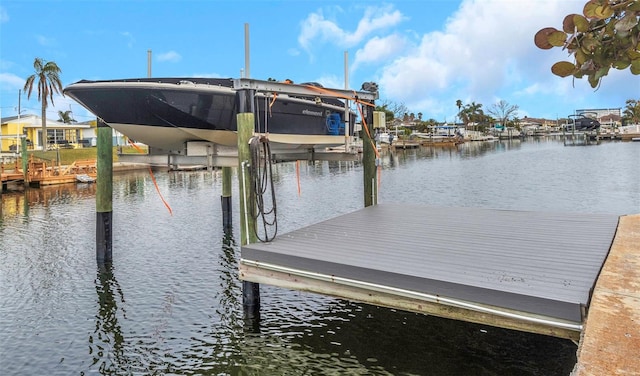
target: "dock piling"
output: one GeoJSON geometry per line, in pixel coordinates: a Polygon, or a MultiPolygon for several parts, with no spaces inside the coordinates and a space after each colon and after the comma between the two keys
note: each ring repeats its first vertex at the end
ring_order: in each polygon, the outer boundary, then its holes
{"type": "MultiPolygon", "coordinates": [[[[250,152],[249,141],[253,135],[254,129],[255,117],[253,105],[254,91],[249,89],[238,90],[236,96],[238,112],[237,116],[238,170],[240,210],[240,223],[241,245],[245,245],[257,242],[257,237],[255,233],[255,220],[251,214],[250,205],[255,205],[250,200],[250,189],[251,185],[250,172],[250,152]]],[[[260,297],[259,284],[247,281],[243,281],[243,308],[245,319],[250,320],[259,320],[260,314],[260,297]]]]}
{"type": "Polygon", "coordinates": [[[110,127],[100,119],[98,119],[97,130],[97,168],[96,191],[96,258],[99,265],[112,262],[112,193],[113,171],[112,132],[110,127]]]}
{"type": "Polygon", "coordinates": [[[221,201],[223,220],[223,226],[225,230],[232,228],[232,216],[231,195],[232,189],[231,178],[232,172],[230,167],[222,167],[222,192],[221,201]]]}
{"type": "Polygon", "coordinates": [[[373,111],[365,106],[364,105],[362,110],[364,116],[363,127],[368,127],[362,131],[363,147],[363,156],[362,161],[363,165],[364,185],[364,206],[366,207],[377,204],[377,198],[378,194],[377,189],[377,172],[376,168],[379,161],[376,155],[375,143],[372,138],[373,132],[373,111]]]}

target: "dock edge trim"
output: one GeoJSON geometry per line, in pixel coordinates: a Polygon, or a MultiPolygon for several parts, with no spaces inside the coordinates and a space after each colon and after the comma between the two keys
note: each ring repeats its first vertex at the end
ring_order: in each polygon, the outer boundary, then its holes
{"type": "Polygon", "coordinates": [[[402,289],[359,280],[313,272],[252,260],[241,258],[239,263],[252,267],[288,274],[295,275],[300,277],[332,283],[389,294],[425,301],[438,304],[460,308],[482,313],[513,319],[536,324],[580,332],[583,330],[583,324],[545,317],[535,316],[504,311],[479,304],[467,301],[425,293],[402,289]]]}

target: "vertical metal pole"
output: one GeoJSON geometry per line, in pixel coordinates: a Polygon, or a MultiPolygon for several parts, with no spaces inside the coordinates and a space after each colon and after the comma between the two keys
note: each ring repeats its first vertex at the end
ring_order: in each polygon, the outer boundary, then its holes
{"type": "Polygon", "coordinates": [[[222,167],[222,193],[221,200],[223,220],[223,226],[225,230],[232,229],[232,208],[231,203],[232,189],[231,178],[232,172],[231,167],[222,167]]]}
{"type": "MultiPolygon", "coordinates": [[[[253,105],[254,92],[251,90],[239,90],[236,94],[238,112],[237,117],[238,151],[238,172],[240,207],[240,223],[241,245],[254,243],[258,240],[254,230],[255,226],[255,221],[251,213],[250,205],[255,205],[250,200],[250,189],[251,185],[250,172],[250,151],[249,142],[254,133],[255,115],[253,112],[253,105]]],[[[243,281],[243,308],[245,319],[252,320],[259,320],[260,314],[260,297],[259,284],[247,281],[243,281]]]]}
{"type": "Polygon", "coordinates": [[[110,127],[98,118],[97,131],[97,150],[96,213],[96,258],[99,265],[112,262],[112,198],[113,166],[113,150],[112,131],[110,127]]]}
{"type": "MultiPolygon", "coordinates": [[[[350,132],[350,121],[349,100],[345,100],[345,109],[344,113],[345,129],[345,152],[349,152],[350,132]]],[[[348,51],[344,51],[344,75],[345,80],[344,85],[345,90],[349,90],[349,84],[348,61],[348,51]]]]}
{"type": "Polygon", "coordinates": [[[363,125],[363,155],[364,189],[364,206],[366,207],[377,204],[377,172],[376,167],[379,162],[376,158],[375,142],[372,137],[374,132],[373,125],[373,110],[367,106],[363,106],[363,111],[364,117],[362,127],[363,125]],[[368,128],[368,132],[364,127],[368,128]]]}
{"type": "Polygon", "coordinates": [[[249,30],[249,24],[245,22],[244,27],[244,35],[245,57],[245,68],[244,77],[249,79],[250,75],[250,51],[249,30]]]}
{"type": "Polygon", "coordinates": [[[147,52],[147,77],[150,78],[151,78],[152,74],[152,50],[149,49],[147,52]]]}

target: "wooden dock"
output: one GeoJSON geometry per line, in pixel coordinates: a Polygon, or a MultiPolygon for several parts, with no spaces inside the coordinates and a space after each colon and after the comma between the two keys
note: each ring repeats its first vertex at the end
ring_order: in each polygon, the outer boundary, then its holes
{"type": "Polygon", "coordinates": [[[273,242],[242,245],[239,277],[243,280],[324,294],[372,304],[512,329],[578,340],[589,309],[591,293],[614,238],[619,218],[613,215],[545,213],[471,208],[424,207],[402,204],[386,204],[372,206],[279,236],[273,242]]]}
{"type": "Polygon", "coordinates": [[[400,139],[395,141],[390,145],[391,148],[395,150],[400,149],[411,149],[418,148],[422,145],[418,142],[409,140],[400,139]]]}
{"type": "Polygon", "coordinates": [[[5,190],[8,183],[20,183],[24,181],[24,176],[23,172],[19,167],[17,160],[15,158],[13,168],[9,169],[6,168],[4,162],[0,166],[0,182],[1,184],[0,189],[5,190]]]}
{"type": "MultiPolygon", "coordinates": [[[[49,166],[46,161],[30,159],[28,163],[27,172],[27,181],[28,185],[36,187],[58,184],[73,183],[77,181],[77,175],[85,175],[95,179],[97,175],[96,160],[78,160],[67,166],[49,166]]],[[[16,164],[15,168],[9,171],[2,170],[1,177],[3,186],[10,182],[24,184],[24,173],[16,164]]]]}

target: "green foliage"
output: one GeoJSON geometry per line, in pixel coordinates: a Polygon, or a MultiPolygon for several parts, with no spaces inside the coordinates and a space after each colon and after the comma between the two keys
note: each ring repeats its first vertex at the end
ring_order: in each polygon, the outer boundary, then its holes
{"type": "Polygon", "coordinates": [[[394,119],[394,115],[393,111],[389,110],[386,105],[384,106],[379,106],[379,105],[375,107],[375,111],[380,111],[385,113],[385,120],[388,124],[389,123],[394,119]]]}
{"type": "Polygon", "coordinates": [[[37,99],[42,102],[43,112],[47,108],[50,100],[53,105],[53,97],[54,93],[61,94],[63,90],[62,83],[60,76],[61,71],[55,62],[46,62],[40,58],[35,58],[34,63],[34,67],[35,73],[27,78],[24,87],[27,97],[30,98],[32,92],[35,84],[37,88],[38,97],[37,99]]]}
{"type": "Polygon", "coordinates": [[[552,27],[543,28],[536,33],[534,42],[538,48],[545,49],[560,47],[567,50],[574,58],[573,62],[563,61],[555,63],[551,69],[552,73],[561,77],[571,76],[582,79],[585,75],[593,89],[598,86],[602,77],[606,76],[611,68],[622,70],[629,68],[630,72],[635,75],[640,75],[640,0],[588,0],[583,9],[583,14],[571,14],[566,16],[563,22],[563,31],[552,27]]]}
{"type": "Polygon", "coordinates": [[[27,98],[29,99],[35,85],[37,87],[38,99],[41,103],[42,134],[46,136],[46,110],[50,102],[54,105],[53,97],[54,93],[60,94],[64,96],[63,91],[62,82],[60,76],[61,70],[55,62],[46,62],[41,58],[35,58],[33,66],[36,72],[27,78],[24,86],[24,90],[27,94],[27,98]]]}
{"type": "Polygon", "coordinates": [[[459,113],[460,120],[465,124],[473,123],[477,125],[485,125],[491,122],[491,117],[485,114],[482,108],[482,104],[478,104],[474,102],[470,104],[464,105],[459,113]]]}
{"type": "Polygon", "coordinates": [[[623,113],[623,117],[626,122],[633,124],[640,124],[640,99],[636,100],[632,99],[626,100],[626,107],[623,113]]]}
{"type": "Polygon", "coordinates": [[[72,111],[68,110],[69,111],[58,111],[59,118],[58,121],[66,124],[70,124],[75,121],[72,116],[72,111]]]}

